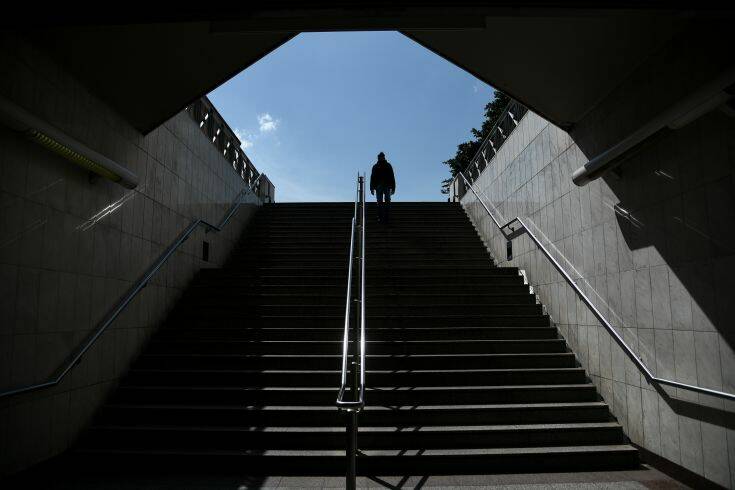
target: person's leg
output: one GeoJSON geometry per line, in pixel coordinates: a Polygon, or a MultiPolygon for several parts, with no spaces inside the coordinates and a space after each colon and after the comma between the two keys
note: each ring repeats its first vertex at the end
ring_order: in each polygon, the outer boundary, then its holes
{"type": "Polygon", "coordinates": [[[378,221],[381,222],[384,220],[383,215],[384,205],[383,200],[384,196],[382,187],[378,187],[376,190],[377,211],[378,217],[378,221]]]}
{"type": "Polygon", "coordinates": [[[389,223],[390,216],[390,206],[391,198],[390,189],[386,188],[384,190],[383,217],[383,221],[387,224],[389,223]]]}

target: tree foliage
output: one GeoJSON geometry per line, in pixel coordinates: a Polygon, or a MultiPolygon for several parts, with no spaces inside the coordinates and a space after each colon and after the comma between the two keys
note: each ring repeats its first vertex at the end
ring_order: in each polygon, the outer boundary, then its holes
{"type": "Polygon", "coordinates": [[[442,181],[442,194],[449,194],[449,187],[454,178],[469,165],[472,159],[479,149],[482,142],[492,129],[502,114],[510,99],[506,94],[498,90],[495,90],[493,99],[485,105],[485,118],[480,129],[472,128],[471,132],[473,139],[469,141],[459,144],[455,156],[442,163],[449,166],[451,177],[442,181]]]}

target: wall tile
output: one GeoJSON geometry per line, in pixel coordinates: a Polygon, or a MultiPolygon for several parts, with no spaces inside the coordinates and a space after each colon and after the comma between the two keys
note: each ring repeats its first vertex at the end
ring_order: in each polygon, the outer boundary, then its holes
{"type": "Polygon", "coordinates": [[[706,422],[701,422],[702,445],[703,449],[702,457],[705,477],[721,485],[726,486],[730,485],[730,476],[727,444],[726,429],[706,422]]]}
{"type": "Polygon", "coordinates": [[[689,331],[673,331],[674,347],[674,360],[676,375],[676,380],[685,383],[696,384],[697,380],[694,337],[693,332],[689,331]]]}
{"type": "Polygon", "coordinates": [[[60,274],[53,270],[44,270],[40,272],[39,280],[38,299],[38,331],[43,332],[58,330],[60,328],[59,321],[59,290],[60,274]]]}
{"type": "Polygon", "coordinates": [[[679,423],[679,417],[665,400],[661,400],[659,404],[661,435],[661,441],[662,453],[664,457],[677,464],[681,464],[680,436],[679,423]]]}
{"type": "Polygon", "coordinates": [[[703,474],[703,463],[702,430],[700,422],[689,418],[685,416],[679,416],[679,427],[681,442],[681,464],[686,468],[699,474],[703,474]]]}
{"type": "MultiPolygon", "coordinates": [[[[622,306],[622,315],[624,324],[629,327],[636,327],[636,271],[628,270],[620,273],[620,286],[622,306]]],[[[639,280],[641,289],[645,292],[645,277],[642,276],[639,280]]]]}
{"type": "Polygon", "coordinates": [[[625,383],[613,381],[613,398],[611,407],[619,422],[627,433],[628,429],[627,410],[628,410],[627,399],[627,388],[625,383]]]}
{"type": "Polygon", "coordinates": [[[659,396],[655,391],[649,390],[641,390],[642,400],[643,422],[643,431],[645,447],[657,454],[662,455],[661,438],[661,432],[659,422],[659,396]]]}
{"type": "Polygon", "coordinates": [[[18,267],[14,265],[0,264],[0,316],[3,320],[0,324],[0,336],[5,336],[9,335],[14,331],[15,324],[18,284],[18,267]]]}
{"type": "Polygon", "coordinates": [[[679,330],[692,330],[692,300],[685,287],[675,272],[671,271],[669,275],[669,286],[672,324],[672,328],[679,330]]]}
{"type": "Polygon", "coordinates": [[[731,470],[730,472],[730,487],[735,488],[735,471],[732,470],[735,466],[735,430],[727,429],[726,431],[728,451],[729,466],[731,470]]]}
{"type": "MultiPolygon", "coordinates": [[[[729,279],[735,272],[735,254],[723,244],[732,242],[735,190],[732,168],[735,162],[735,121],[713,113],[648,146],[624,164],[622,178],[601,178],[581,188],[570,184],[567,174],[586,162],[585,156],[574,143],[565,150],[559,142],[561,131],[529,112],[504,147],[504,157],[493,160],[477,182],[500,210],[526,215],[556,245],[580,277],[579,284],[608,317],[656,376],[735,392],[735,341],[729,324],[735,315],[735,287],[729,279]],[[512,143],[525,129],[545,127],[544,132],[519,152],[512,143]]],[[[601,328],[587,307],[561,283],[544,258],[517,239],[518,253],[507,265],[524,267],[548,309],[561,324],[559,329],[629,435],[647,448],[714,481],[735,486],[735,436],[712,420],[701,421],[690,417],[701,407],[707,410],[735,409],[735,404],[664,386],[664,391],[686,403],[686,415],[674,412],[675,402],[659,395],[654,386],[642,381],[639,371],[601,328]]],[[[492,252],[504,255],[503,242],[490,226],[480,231],[493,242],[492,252]]],[[[465,196],[462,203],[469,209],[474,199],[465,196]]],[[[478,213],[469,213],[475,221],[478,213]]]]}
{"type": "Polygon", "coordinates": [[[655,351],[656,357],[655,372],[658,377],[673,380],[676,378],[675,365],[675,357],[673,333],[668,330],[654,330],[655,351]]]}
{"type": "Polygon", "coordinates": [[[15,308],[15,324],[14,333],[32,333],[37,330],[38,322],[38,302],[40,283],[40,271],[36,269],[23,268],[19,268],[17,278],[17,293],[15,308]]]}
{"type": "Polygon", "coordinates": [[[647,268],[635,270],[635,294],[636,316],[636,326],[640,328],[653,328],[653,314],[652,305],[651,282],[650,274],[647,268]]]}
{"type": "MultiPolygon", "coordinates": [[[[66,103],[71,110],[54,110],[51,116],[61,129],[116,160],[126,162],[141,176],[141,185],[132,193],[102,179],[90,184],[85,172],[0,127],[0,208],[0,317],[0,387],[21,386],[46,377],[81,341],[128,284],[130,269],[140,272],[152,259],[151,240],[159,244],[155,252],[195,216],[217,221],[228,206],[227,202],[244,186],[240,178],[207,141],[183,143],[168,132],[154,131],[153,135],[143,138],[68,77],[63,93],[47,85],[47,75],[23,61],[23,71],[15,71],[13,77],[25,79],[19,97],[34,101],[34,87],[47,87],[37,101],[40,107],[66,103]],[[204,159],[194,159],[190,149],[199,147],[207,150],[204,159]],[[184,163],[185,182],[171,170],[180,171],[179,161],[184,163]],[[160,159],[149,156],[148,150],[164,158],[170,170],[164,169],[160,159]]],[[[136,324],[141,321],[151,328],[170,306],[200,263],[183,254],[173,262],[170,282],[178,287],[167,294],[157,294],[120,322],[132,328],[122,329],[116,323],[65,381],[47,397],[33,397],[14,405],[0,408],[0,451],[7,449],[9,439],[27,441],[25,446],[13,449],[14,461],[8,462],[1,458],[0,471],[20,468],[66,449],[87,421],[148,334],[143,335],[136,324]]],[[[248,220],[239,218],[231,223],[232,231],[210,237],[217,261],[222,261],[248,220]]],[[[187,115],[181,114],[173,118],[197,140],[205,140],[187,115]]],[[[30,57],[34,67],[47,66],[35,61],[44,55],[37,53],[30,57]]],[[[251,212],[242,207],[240,214],[250,216],[251,212]]]]}
{"type": "Polygon", "coordinates": [[[643,411],[641,395],[641,389],[635,386],[627,385],[627,408],[628,434],[631,440],[640,444],[644,442],[643,425],[643,411]]]}
{"type": "Polygon", "coordinates": [[[698,386],[715,389],[721,389],[722,385],[722,373],[720,361],[720,352],[718,342],[718,335],[713,332],[694,332],[694,340],[698,386]]]}
{"type": "Polygon", "coordinates": [[[654,328],[661,329],[671,329],[671,302],[669,292],[669,271],[666,265],[651,267],[650,272],[652,303],[653,324],[654,328]]]}

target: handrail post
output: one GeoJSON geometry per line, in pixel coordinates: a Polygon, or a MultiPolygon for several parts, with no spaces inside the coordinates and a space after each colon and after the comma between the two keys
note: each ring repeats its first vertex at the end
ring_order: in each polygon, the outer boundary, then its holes
{"type": "Polygon", "coordinates": [[[353,410],[345,412],[347,418],[346,425],[346,434],[347,438],[346,451],[347,460],[346,477],[346,488],[349,490],[354,490],[356,487],[356,466],[357,444],[357,412],[353,410]]]}
{"type": "Polygon", "coordinates": [[[357,243],[358,243],[356,260],[357,258],[357,287],[358,294],[354,302],[359,303],[360,307],[354,309],[355,315],[355,319],[352,338],[353,338],[353,386],[354,388],[353,401],[359,401],[359,393],[356,392],[360,386],[360,359],[359,355],[360,351],[360,332],[362,328],[362,321],[361,317],[362,307],[362,288],[364,271],[362,267],[362,257],[364,257],[364,244],[363,240],[364,236],[364,215],[363,211],[364,201],[364,181],[362,176],[358,176],[358,198],[359,202],[358,215],[358,227],[359,233],[357,243]]]}
{"type": "MultiPolygon", "coordinates": [[[[361,398],[362,353],[361,334],[363,330],[363,284],[364,270],[363,266],[364,250],[364,218],[364,177],[358,175],[358,185],[356,219],[357,234],[356,261],[357,272],[356,277],[357,292],[355,302],[359,304],[360,308],[354,308],[355,317],[352,330],[353,383],[351,389],[353,402],[359,402],[361,398]]],[[[356,469],[358,426],[358,409],[348,411],[347,432],[347,475],[346,488],[351,489],[356,489],[356,469]]]]}
{"type": "MultiPolygon", "coordinates": [[[[366,288],[365,284],[366,276],[365,270],[366,254],[366,226],[365,191],[365,174],[363,174],[362,181],[362,195],[361,199],[362,211],[361,244],[361,254],[360,267],[361,269],[360,278],[360,339],[359,350],[360,354],[359,358],[360,368],[360,389],[365,390],[365,331],[366,327],[365,312],[366,305],[365,302],[366,288]]],[[[362,390],[360,393],[360,400],[364,403],[362,390]]]]}
{"type": "Polygon", "coordinates": [[[353,218],[351,224],[351,230],[347,282],[343,344],[341,382],[336,402],[337,407],[345,413],[346,441],[345,447],[346,463],[345,470],[346,488],[356,489],[356,475],[358,420],[358,414],[364,406],[365,372],[365,202],[364,176],[358,175],[353,218]],[[350,392],[349,399],[345,399],[348,387],[350,392]],[[359,307],[352,308],[352,303],[359,303],[359,307]],[[353,294],[353,280],[357,291],[353,294]]]}

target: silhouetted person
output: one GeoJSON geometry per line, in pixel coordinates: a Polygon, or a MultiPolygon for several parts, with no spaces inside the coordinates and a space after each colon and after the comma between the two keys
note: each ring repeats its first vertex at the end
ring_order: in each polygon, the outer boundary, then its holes
{"type": "Polygon", "coordinates": [[[390,163],[387,161],[383,152],[378,154],[377,164],[373,164],[370,181],[370,188],[371,194],[376,195],[378,211],[378,221],[387,224],[389,219],[389,205],[391,198],[395,191],[395,179],[393,169],[390,163]]]}

